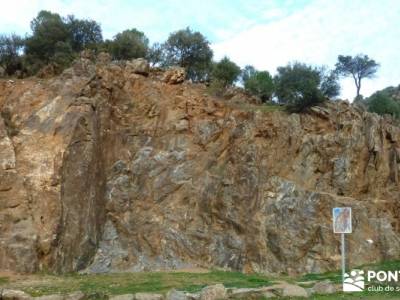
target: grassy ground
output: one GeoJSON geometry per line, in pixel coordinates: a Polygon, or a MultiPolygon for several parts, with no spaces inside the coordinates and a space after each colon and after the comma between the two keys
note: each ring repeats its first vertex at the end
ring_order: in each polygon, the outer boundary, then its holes
{"type": "Polygon", "coordinates": [[[94,275],[77,275],[79,274],[61,276],[41,275],[37,275],[26,279],[15,281],[5,285],[24,290],[34,296],[38,296],[59,293],[66,293],[80,290],[86,293],[91,293],[96,292],[110,294],[120,294],[142,292],[155,292],[164,293],[173,288],[191,292],[195,292],[210,284],[221,283],[228,287],[257,287],[266,286],[271,284],[270,280],[266,277],[262,275],[247,275],[237,272],[212,271],[204,273],[155,272],[135,273],[100,274],[94,275]]]}
{"type": "MultiPolygon", "coordinates": [[[[73,274],[60,276],[39,274],[33,275],[10,277],[0,277],[0,287],[6,287],[24,290],[33,296],[37,296],[61,293],[62,294],[79,290],[89,294],[97,293],[94,299],[102,299],[102,295],[112,295],[141,292],[151,292],[164,293],[173,288],[190,292],[196,292],[208,285],[219,283],[224,284],[226,288],[233,287],[256,287],[267,286],[281,280],[298,284],[304,287],[312,287],[316,281],[320,281],[328,279],[335,283],[341,283],[341,276],[339,271],[320,274],[308,274],[298,277],[289,277],[285,276],[273,277],[257,274],[248,275],[237,272],[214,271],[207,272],[154,272],[132,273],[97,274],[85,275],[73,274]]],[[[360,293],[337,293],[333,295],[319,295],[309,298],[319,300],[348,299],[367,299],[371,300],[386,299],[390,300],[400,299],[400,292],[385,293],[364,291],[360,293]]],[[[373,270],[400,270],[400,261],[391,261],[378,264],[360,266],[359,268],[373,270]]]]}

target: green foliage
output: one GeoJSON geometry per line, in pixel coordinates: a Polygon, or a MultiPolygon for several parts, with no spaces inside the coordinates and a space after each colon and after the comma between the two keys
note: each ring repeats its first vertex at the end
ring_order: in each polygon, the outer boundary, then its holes
{"type": "Polygon", "coordinates": [[[40,11],[37,17],[32,20],[31,25],[32,35],[26,39],[25,48],[26,62],[31,73],[35,73],[41,68],[46,65],[51,64],[55,65],[60,70],[68,66],[76,55],[76,53],[86,48],[96,48],[98,44],[102,42],[101,26],[96,22],[91,20],[83,20],[77,19],[72,15],[64,19],[58,14],[47,11],[40,11]]]}
{"type": "Polygon", "coordinates": [[[270,75],[268,71],[252,71],[245,75],[242,75],[242,79],[244,80],[244,84],[245,90],[256,96],[260,97],[263,102],[267,102],[267,101],[271,100],[272,95],[274,90],[274,85],[272,76],[270,75]]]}
{"type": "Polygon", "coordinates": [[[40,11],[37,17],[31,21],[32,36],[26,39],[26,54],[33,60],[40,60],[43,64],[47,64],[52,61],[56,53],[56,46],[58,42],[67,42],[69,38],[69,30],[59,14],[48,12],[50,11],[40,11]]]}
{"type": "Polygon", "coordinates": [[[147,54],[147,57],[146,57],[149,62],[150,65],[153,66],[157,66],[161,64],[164,60],[164,49],[162,45],[158,43],[156,43],[152,45],[147,54]]]}
{"type": "Polygon", "coordinates": [[[280,103],[287,104],[288,110],[295,112],[300,112],[311,106],[313,106],[323,102],[328,97],[333,97],[338,95],[339,91],[339,86],[333,73],[327,73],[325,68],[316,68],[297,62],[284,67],[280,67],[277,69],[278,73],[274,78],[276,95],[280,103]]]}
{"type": "Polygon", "coordinates": [[[384,93],[380,92],[378,92],[373,95],[367,99],[368,110],[371,112],[374,112],[380,115],[384,115],[387,114],[391,115],[396,118],[400,118],[400,104],[384,93]]]}
{"type": "Polygon", "coordinates": [[[108,49],[113,57],[115,59],[120,60],[125,59],[125,60],[137,58],[145,57],[148,51],[149,45],[149,41],[143,32],[139,31],[136,29],[130,29],[117,34],[112,41],[107,41],[108,49]]]}
{"type": "Polygon", "coordinates": [[[18,70],[22,70],[22,63],[21,52],[23,48],[24,44],[24,40],[19,36],[15,34],[9,35],[0,35],[0,66],[3,66],[5,71],[7,75],[12,75],[18,70]]]}
{"type": "Polygon", "coordinates": [[[55,53],[53,57],[52,62],[56,65],[59,70],[60,71],[69,65],[70,63],[74,58],[74,53],[72,48],[70,44],[66,42],[61,42],[61,41],[56,43],[55,48],[55,53]]]}
{"type": "Polygon", "coordinates": [[[255,74],[257,71],[254,67],[250,65],[246,65],[242,70],[240,75],[240,79],[243,84],[245,84],[245,83],[251,76],[255,75],[255,74]]]}
{"type": "Polygon", "coordinates": [[[209,41],[199,32],[194,32],[189,27],[170,34],[167,40],[163,45],[165,55],[164,64],[166,66],[177,65],[185,68],[187,72],[187,78],[188,78],[194,81],[202,81],[208,79],[212,64],[211,65],[213,53],[210,47],[209,41]]]}
{"type": "Polygon", "coordinates": [[[372,59],[370,59],[367,55],[359,54],[354,57],[350,56],[346,56],[340,55],[338,57],[338,61],[335,66],[336,67],[335,71],[340,75],[345,77],[350,76],[352,77],[355,83],[357,91],[356,97],[360,96],[361,82],[362,78],[373,78],[379,67],[379,64],[372,59]]]}
{"type": "Polygon", "coordinates": [[[241,72],[240,67],[226,57],[224,57],[218,62],[214,64],[211,76],[212,81],[216,81],[220,83],[225,88],[233,84],[237,79],[241,72]]]}
{"type": "Polygon", "coordinates": [[[84,20],[76,19],[73,15],[69,15],[66,20],[66,25],[68,29],[70,38],[70,44],[72,51],[79,52],[85,49],[94,49],[103,41],[102,35],[102,31],[100,25],[96,21],[90,20],[84,20]]]}
{"type": "Polygon", "coordinates": [[[338,96],[340,92],[340,86],[338,82],[338,77],[336,72],[327,70],[325,67],[321,67],[323,68],[319,68],[320,78],[321,82],[320,85],[320,89],[323,95],[327,97],[332,98],[338,96]]]}

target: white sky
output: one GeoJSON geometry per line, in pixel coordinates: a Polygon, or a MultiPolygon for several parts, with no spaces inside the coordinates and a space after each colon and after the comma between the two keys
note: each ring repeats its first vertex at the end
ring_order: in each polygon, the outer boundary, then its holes
{"type": "MultiPolygon", "coordinates": [[[[382,65],[375,79],[363,81],[361,93],[365,96],[390,85],[400,85],[400,0],[204,0],[200,1],[190,0],[80,0],[0,0],[0,33],[15,32],[21,34],[29,33],[29,23],[43,8],[64,15],[73,14],[80,18],[89,18],[98,21],[102,26],[104,38],[108,38],[125,29],[136,28],[145,32],[152,42],[163,42],[170,32],[189,26],[200,31],[210,39],[216,60],[226,55],[242,67],[249,63],[261,70],[267,70],[274,75],[277,66],[284,65],[295,60],[312,64],[333,67],[339,54],[350,55],[365,53],[382,65]]],[[[342,97],[352,99],[355,95],[354,83],[349,79],[342,82],[342,97]]]]}

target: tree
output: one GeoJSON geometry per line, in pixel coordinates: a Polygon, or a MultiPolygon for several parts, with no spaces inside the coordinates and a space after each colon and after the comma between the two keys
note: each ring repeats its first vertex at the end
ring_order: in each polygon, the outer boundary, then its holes
{"type": "Polygon", "coordinates": [[[335,66],[336,67],[336,71],[339,75],[344,76],[352,76],[357,89],[356,98],[360,97],[361,81],[364,78],[373,78],[379,67],[379,64],[372,59],[371,59],[366,55],[358,54],[360,55],[354,56],[356,57],[339,55],[338,57],[338,61],[335,66]]]}
{"type": "Polygon", "coordinates": [[[6,74],[8,75],[12,75],[18,70],[22,70],[22,60],[21,56],[24,45],[24,40],[19,36],[15,34],[9,35],[0,35],[0,66],[3,66],[6,74]]]}
{"type": "Polygon", "coordinates": [[[209,41],[199,32],[194,32],[189,28],[180,30],[170,34],[169,38],[167,40],[163,45],[165,52],[165,60],[164,64],[168,66],[173,65],[178,65],[186,69],[187,77],[188,78],[194,81],[201,81],[207,79],[211,70],[213,53],[210,47],[209,41]]]}
{"type": "Polygon", "coordinates": [[[327,97],[332,98],[338,96],[340,92],[340,85],[339,85],[337,73],[333,70],[333,71],[329,70],[325,67],[320,67],[319,70],[321,82],[320,85],[320,89],[323,95],[327,97]]]}
{"type": "Polygon", "coordinates": [[[114,39],[110,44],[110,51],[113,58],[118,60],[125,59],[129,59],[145,57],[148,51],[149,40],[148,39],[143,32],[139,31],[136,29],[130,29],[117,34],[114,39]]]}
{"type": "Polygon", "coordinates": [[[64,42],[68,41],[69,35],[68,29],[59,14],[55,14],[48,11],[40,11],[37,17],[32,20],[31,23],[32,36],[26,39],[26,54],[34,60],[39,60],[45,64],[49,63],[55,55],[56,49],[56,44],[59,42],[64,42]]]}
{"type": "Polygon", "coordinates": [[[322,71],[323,69],[310,66],[298,62],[282,67],[278,67],[277,72],[279,73],[274,77],[276,95],[280,103],[287,104],[288,109],[295,112],[300,112],[311,106],[318,104],[324,101],[328,96],[332,97],[338,94],[339,90],[331,87],[336,85],[334,83],[334,78],[330,76],[326,77],[322,71]]]}
{"type": "Polygon", "coordinates": [[[246,65],[242,70],[240,75],[240,79],[243,84],[245,84],[245,83],[251,76],[255,75],[255,74],[257,71],[254,67],[250,65],[246,65]]]}
{"type": "Polygon", "coordinates": [[[69,32],[69,36],[71,47],[73,51],[78,52],[88,48],[96,48],[103,40],[102,35],[102,31],[100,25],[96,21],[90,20],[84,20],[76,19],[72,14],[66,18],[66,25],[69,32]]]}
{"type": "Polygon", "coordinates": [[[223,85],[222,86],[226,88],[228,86],[233,84],[237,79],[241,72],[240,67],[226,57],[223,57],[219,62],[215,63],[212,71],[212,75],[211,79],[219,82],[223,85]]]}
{"type": "Polygon", "coordinates": [[[244,86],[247,91],[256,96],[260,97],[263,102],[266,102],[271,99],[274,89],[274,85],[272,77],[268,71],[256,71],[256,69],[253,73],[251,69],[248,75],[244,76],[244,86]]]}
{"type": "Polygon", "coordinates": [[[154,43],[149,50],[147,54],[147,59],[149,62],[151,66],[153,66],[160,65],[164,60],[164,49],[162,45],[158,43],[154,43]]]}
{"type": "Polygon", "coordinates": [[[368,109],[370,112],[374,112],[380,115],[390,114],[391,115],[396,118],[400,118],[400,104],[384,93],[382,92],[377,92],[370,97],[368,98],[367,103],[368,109]]]}

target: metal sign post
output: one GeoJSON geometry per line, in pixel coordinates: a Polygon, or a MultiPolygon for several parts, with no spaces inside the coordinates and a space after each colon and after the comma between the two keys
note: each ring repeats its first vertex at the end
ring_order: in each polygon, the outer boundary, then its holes
{"type": "Polygon", "coordinates": [[[345,237],[344,233],[341,233],[341,256],[342,272],[342,282],[344,282],[345,276],[345,237]]]}
{"type": "Polygon", "coordinates": [[[342,280],[344,283],[345,275],[345,261],[346,263],[345,256],[345,233],[352,233],[352,212],[350,207],[337,207],[333,209],[333,225],[334,233],[341,233],[341,254],[342,276],[342,280]]]}

